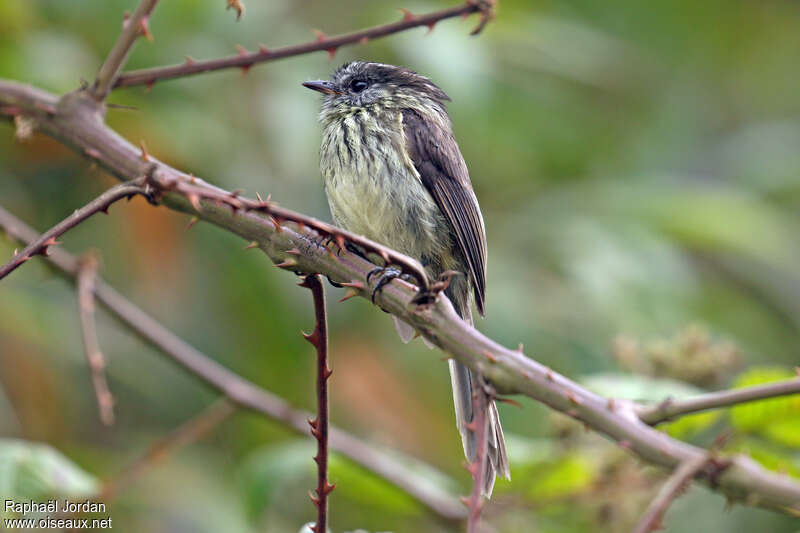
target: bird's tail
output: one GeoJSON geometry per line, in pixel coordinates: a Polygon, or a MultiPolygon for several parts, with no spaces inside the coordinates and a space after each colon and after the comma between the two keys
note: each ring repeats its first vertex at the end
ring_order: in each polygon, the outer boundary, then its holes
{"type": "MultiPolygon", "coordinates": [[[[477,443],[474,432],[466,428],[474,419],[473,405],[473,389],[479,383],[477,374],[456,360],[451,359],[449,363],[457,426],[461,437],[464,450],[467,460],[471,463],[477,460],[477,443]]],[[[487,470],[485,474],[485,483],[482,489],[484,496],[488,498],[491,496],[496,476],[499,475],[506,479],[510,479],[510,472],[504,436],[499,416],[495,402],[491,400],[488,405],[488,434],[487,438],[488,450],[487,470]]],[[[473,320],[468,308],[461,316],[471,324],[473,320]]]]}
{"type": "MultiPolygon", "coordinates": [[[[477,443],[474,432],[467,428],[474,418],[473,405],[473,386],[478,383],[478,376],[467,367],[452,358],[449,363],[457,427],[460,433],[464,450],[467,460],[471,463],[477,460],[477,443]]],[[[491,400],[488,405],[488,434],[487,438],[488,450],[487,470],[485,477],[485,482],[482,492],[486,498],[491,496],[497,474],[507,479],[511,479],[504,436],[495,402],[491,400]]],[[[415,332],[413,327],[393,316],[397,331],[405,344],[414,338],[415,332]]],[[[472,324],[472,317],[468,303],[464,305],[456,305],[456,309],[465,320],[472,324]]],[[[432,348],[435,346],[426,341],[427,345],[432,348]]]]}

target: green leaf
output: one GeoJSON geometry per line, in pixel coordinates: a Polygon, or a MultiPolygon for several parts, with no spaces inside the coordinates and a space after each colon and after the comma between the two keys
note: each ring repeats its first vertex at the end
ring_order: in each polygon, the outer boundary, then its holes
{"type": "Polygon", "coordinates": [[[578,494],[590,488],[597,474],[596,466],[586,458],[576,454],[570,454],[549,465],[543,465],[533,471],[533,481],[528,491],[531,498],[537,501],[558,499],[578,494]]]}
{"type": "Polygon", "coordinates": [[[99,486],[98,481],[58,451],[48,445],[13,439],[0,439],[0,495],[18,500],[35,500],[39,501],[54,497],[78,498],[91,496],[97,493],[99,486]]]}
{"type": "MultiPolygon", "coordinates": [[[[775,438],[789,444],[800,440],[800,396],[785,396],[741,404],[733,407],[730,412],[732,426],[739,431],[761,434],[770,438],[775,438]],[[785,426],[778,429],[773,428],[777,425],[785,426]],[[794,425],[794,431],[789,427],[785,425],[794,425]]],[[[766,366],[760,366],[751,368],[739,375],[733,384],[734,388],[746,387],[795,378],[795,374],[791,371],[782,367],[766,366]]]]}

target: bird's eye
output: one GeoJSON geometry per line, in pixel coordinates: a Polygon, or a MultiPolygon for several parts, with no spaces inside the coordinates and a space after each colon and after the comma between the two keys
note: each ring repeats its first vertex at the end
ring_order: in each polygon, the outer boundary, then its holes
{"type": "Polygon", "coordinates": [[[353,92],[358,93],[362,92],[364,90],[368,87],[368,83],[365,81],[360,79],[356,79],[350,82],[350,88],[353,92]]]}

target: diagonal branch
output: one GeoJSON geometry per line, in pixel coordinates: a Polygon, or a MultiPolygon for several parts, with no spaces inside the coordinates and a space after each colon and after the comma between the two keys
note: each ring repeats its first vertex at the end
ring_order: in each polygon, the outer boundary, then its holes
{"type": "Polygon", "coordinates": [[[310,497],[317,508],[318,513],[316,524],[310,528],[316,533],[326,533],[328,520],[328,495],[335,489],[335,484],[330,484],[327,477],[328,469],[329,400],[327,384],[332,372],[328,364],[328,346],[327,323],[324,289],[319,274],[310,274],[303,279],[300,286],[310,289],[312,293],[315,312],[315,327],[311,334],[302,334],[316,349],[317,355],[317,377],[316,386],[318,409],[318,414],[316,418],[308,421],[312,434],[318,442],[317,453],[314,459],[317,464],[318,476],[318,483],[315,494],[310,497]]]}
{"type": "MultiPolygon", "coordinates": [[[[604,398],[529,358],[519,350],[512,350],[487,337],[459,318],[449,301],[442,297],[426,305],[416,305],[417,288],[394,279],[374,299],[380,307],[410,324],[432,342],[470,368],[482,374],[499,394],[524,394],[584,423],[648,462],[671,470],[686,461],[707,454],[705,450],[672,438],[640,421],[631,402],[604,398]]],[[[155,180],[191,182],[188,175],[160,162],[143,160],[139,151],[98,119],[90,98],[79,92],[68,94],[59,101],[51,94],[16,83],[0,81],[0,115],[18,116],[22,114],[34,120],[38,130],[58,139],[84,157],[88,157],[122,180],[149,174],[155,180]],[[59,107],[54,115],[48,111],[56,101],[59,107]]],[[[165,192],[160,200],[169,208],[197,216],[257,244],[273,261],[297,272],[320,273],[339,283],[346,282],[361,296],[369,297],[366,278],[375,265],[356,255],[346,252],[336,255],[318,242],[319,234],[306,225],[280,226],[258,212],[236,210],[208,199],[196,198],[194,202],[178,190],[165,192]]],[[[733,500],[800,515],[800,483],[783,474],[768,471],[746,455],[731,457],[729,466],[723,471],[706,466],[695,477],[733,500]]],[[[221,190],[196,179],[194,185],[221,190]]]]}
{"type": "Polygon", "coordinates": [[[85,353],[90,370],[92,382],[97,400],[101,421],[106,425],[112,425],[114,421],[113,397],[109,389],[105,373],[105,360],[100,349],[96,328],[95,316],[94,289],[99,263],[98,255],[90,252],[79,259],[77,278],[77,285],[80,321],[85,353]]]}
{"type": "Polygon", "coordinates": [[[681,464],[667,480],[638,523],[631,533],[650,533],[661,529],[661,519],[673,501],[684,491],[695,476],[710,460],[708,456],[699,456],[681,464]]]}
{"type": "MultiPolygon", "coordinates": [[[[112,315],[146,342],[162,352],[183,368],[226,396],[233,403],[279,422],[300,434],[309,435],[308,424],[310,413],[292,408],[287,402],[227,369],[171,332],[104,282],[97,278],[94,289],[95,297],[112,315]]],[[[416,461],[409,457],[398,460],[374,446],[340,429],[332,427],[329,432],[330,447],[346,457],[405,491],[434,513],[449,521],[459,521],[467,516],[458,500],[421,481],[407,466],[416,461]]],[[[24,243],[37,240],[38,234],[0,206],[0,227],[13,239],[24,243]]],[[[47,259],[66,279],[74,282],[79,268],[77,258],[61,249],[54,249],[47,259]]]]}
{"type": "Polygon", "coordinates": [[[334,37],[328,37],[318,32],[318,39],[304,44],[284,47],[270,50],[262,46],[255,52],[247,52],[243,50],[237,55],[217,59],[198,61],[187,58],[186,62],[181,64],[136,70],[123,73],[116,81],[113,88],[141,85],[150,85],[160,80],[178,78],[222,69],[239,68],[246,70],[257,64],[319,51],[326,51],[332,55],[341,46],[359,43],[397,33],[416,27],[426,26],[432,29],[437,22],[448,18],[465,17],[473,13],[481,13],[481,23],[473,30],[473,34],[480,32],[493,15],[493,3],[486,0],[468,0],[461,5],[422,15],[415,15],[403,9],[404,18],[400,21],[334,37]]]}
{"type": "Polygon", "coordinates": [[[132,16],[126,18],[123,23],[123,29],[115,44],[98,72],[96,79],[90,91],[97,101],[102,102],[117,82],[121,71],[137,39],[141,36],[145,36],[148,40],[152,40],[148,24],[149,17],[159,0],[142,0],[132,16]]]}
{"type": "Polygon", "coordinates": [[[88,218],[99,212],[107,212],[110,205],[123,198],[130,198],[135,195],[144,193],[143,184],[143,179],[138,179],[112,187],[97,198],[79,209],[61,222],[32,241],[20,252],[16,253],[10,261],[0,268],[0,280],[31,258],[36,255],[48,256],[48,247],[60,244],[56,239],[88,218]]]}
{"type": "Polygon", "coordinates": [[[641,405],[636,408],[637,414],[641,420],[650,425],[656,425],[683,415],[713,409],[727,407],[742,403],[751,402],[787,395],[800,394],[800,377],[792,379],[737,389],[728,390],[710,393],[690,398],[676,400],[670,398],[660,403],[653,405],[641,405]]]}

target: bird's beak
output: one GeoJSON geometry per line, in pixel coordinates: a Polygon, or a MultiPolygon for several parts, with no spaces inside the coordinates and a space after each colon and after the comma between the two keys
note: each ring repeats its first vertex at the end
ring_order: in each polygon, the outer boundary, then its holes
{"type": "Polygon", "coordinates": [[[343,94],[339,91],[338,91],[332,83],[328,81],[323,81],[309,81],[301,84],[305,87],[328,95],[335,94],[343,94]]]}

